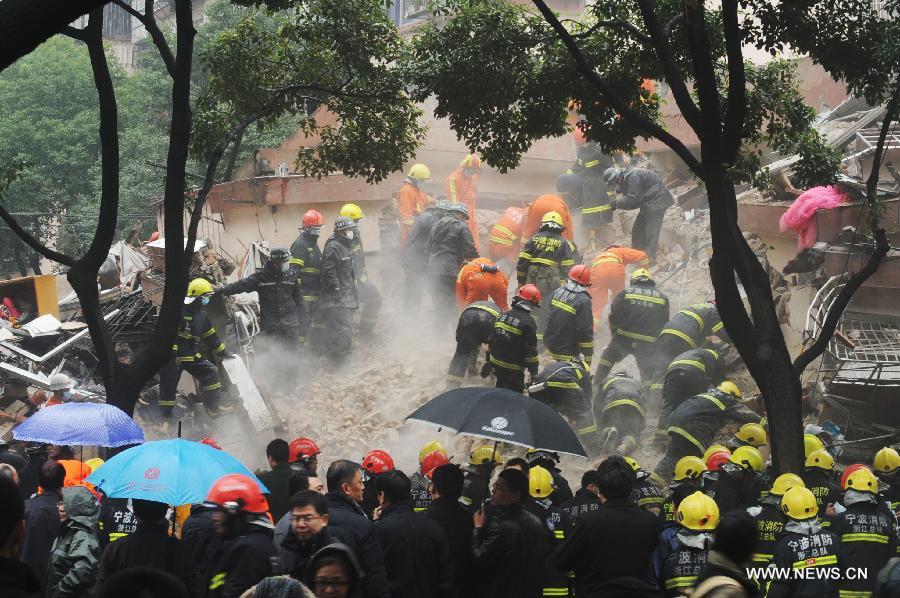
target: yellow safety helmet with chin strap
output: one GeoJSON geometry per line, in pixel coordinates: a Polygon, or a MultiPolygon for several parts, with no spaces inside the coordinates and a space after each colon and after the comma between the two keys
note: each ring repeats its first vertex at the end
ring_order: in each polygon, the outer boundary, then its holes
{"type": "Polygon", "coordinates": [[[802,486],[794,486],[786,491],[781,500],[781,506],[782,512],[790,518],[796,520],[803,520],[810,519],[816,516],[818,512],[818,505],[814,494],[808,489],[802,486]]]}
{"type": "Polygon", "coordinates": [[[726,452],[730,454],[731,452],[726,446],[719,444],[715,444],[707,448],[703,455],[703,459],[704,463],[708,461],[709,457],[714,454],[720,452],[726,452]]]}
{"type": "Polygon", "coordinates": [[[736,449],[729,458],[729,461],[746,469],[750,469],[756,472],[762,472],[764,463],[762,456],[758,450],[751,446],[741,446],[736,449]]]}
{"type": "Polygon", "coordinates": [[[489,445],[482,445],[472,450],[470,457],[470,464],[475,465],[481,465],[490,463],[501,464],[503,463],[499,450],[489,445]]]}
{"type": "Polygon", "coordinates": [[[545,498],[553,492],[553,479],[551,473],[545,468],[541,466],[531,466],[528,473],[529,481],[529,492],[532,497],[537,498],[545,498]]]}
{"type": "Polygon", "coordinates": [[[541,224],[553,224],[561,228],[564,227],[564,222],[562,217],[560,213],[555,211],[549,211],[542,216],[541,220],[541,224]]]}
{"type": "Polygon", "coordinates": [[[187,291],[187,297],[198,297],[213,293],[214,291],[213,285],[207,280],[203,278],[194,278],[189,284],[187,291]]]}
{"type": "Polygon", "coordinates": [[[678,508],[676,518],[678,523],[685,528],[696,531],[704,531],[713,530],[717,527],[720,515],[718,506],[714,500],[701,492],[697,491],[683,499],[678,508]]]}
{"type": "Polygon", "coordinates": [[[860,467],[854,471],[846,478],[843,490],[853,490],[873,494],[877,494],[878,490],[878,480],[872,471],[866,467],[860,467]]]}
{"type": "Polygon", "coordinates": [[[877,472],[884,474],[889,474],[897,470],[900,465],[900,455],[893,447],[884,447],[876,453],[873,464],[877,472]]]}
{"type": "Polygon", "coordinates": [[[674,474],[674,481],[678,482],[687,479],[695,479],[700,477],[707,468],[705,462],[698,457],[690,455],[682,458],[676,463],[674,474]]]}
{"type": "Polygon", "coordinates": [[[446,457],[447,453],[446,450],[440,441],[433,440],[424,445],[420,451],[419,455],[419,459],[420,465],[426,456],[432,452],[436,451],[443,453],[446,457]]]}
{"type": "Polygon", "coordinates": [[[767,440],[767,435],[765,429],[760,424],[754,423],[749,423],[742,425],[735,435],[740,440],[749,445],[757,448],[766,444],[767,440]]]}
{"type": "Polygon", "coordinates": [[[408,177],[420,181],[426,181],[431,179],[431,173],[429,168],[425,164],[417,163],[412,166],[409,171],[408,177]]]}
{"type": "Polygon", "coordinates": [[[822,449],[811,452],[806,458],[805,463],[805,467],[815,467],[830,471],[834,469],[834,459],[830,453],[823,449],[822,449]]]}
{"type": "Polygon", "coordinates": [[[630,277],[630,282],[645,281],[651,281],[653,280],[651,272],[645,268],[639,268],[633,272],[630,277]]]}
{"type": "Polygon", "coordinates": [[[630,467],[636,472],[641,469],[640,465],[637,461],[632,458],[627,456],[623,456],[623,458],[630,467]]]}
{"type": "Polygon", "coordinates": [[[717,386],[718,390],[725,393],[730,395],[736,398],[742,398],[742,394],[739,387],[733,381],[729,380],[725,380],[717,386]]]}
{"type": "Polygon", "coordinates": [[[346,217],[356,222],[361,220],[365,217],[362,210],[357,204],[348,203],[343,205],[340,211],[339,216],[346,217]]]}
{"type": "Polygon", "coordinates": [[[821,450],[825,448],[823,442],[816,436],[812,434],[804,434],[804,448],[805,456],[808,457],[813,452],[821,450]]]}
{"type": "Polygon", "coordinates": [[[802,479],[798,475],[791,473],[786,473],[779,476],[775,479],[769,492],[770,495],[778,496],[782,496],[789,490],[794,487],[805,487],[805,484],[802,479]]]}

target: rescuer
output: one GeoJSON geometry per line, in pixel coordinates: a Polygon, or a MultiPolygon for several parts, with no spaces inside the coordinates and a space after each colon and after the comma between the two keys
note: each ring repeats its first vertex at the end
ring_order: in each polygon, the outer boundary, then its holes
{"type": "Polygon", "coordinates": [[[532,384],[529,388],[529,396],[550,406],[570,421],[580,441],[589,454],[600,455],[598,428],[591,410],[591,383],[589,370],[583,363],[576,361],[562,361],[552,363],[543,368],[538,375],[532,378],[532,384]]]}
{"type": "Polygon", "coordinates": [[[427,245],[428,262],[427,269],[432,299],[436,311],[435,324],[435,331],[445,330],[455,313],[456,280],[462,266],[466,261],[479,257],[469,230],[465,222],[469,219],[468,208],[463,204],[451,204],[447,211],[447,215],[440,219],[432,228],[427,245]]]}
{"type": "Polygon", "coordinates": [[[758,547],[752,558],[755,565],[761,567],[768,565],[774,557],[774,552],[778,537],[782,531],[787,520],[786,516],[781,508],[782,497],[792,486],[805,487],[801,478],[795,474],[786,473],[777,477],[771,487],[768,494],[759,500],[759,505],[748,508],[747,512],[755,519],[758,531],[758,547]]]}
{"type": "Polygon", "coordinates": [[[500,216],[499,220],[491,229],[488,239],[488,256],[498,264],[506,275],[510,274],[515,265],[521,247],[524,219],[524,209],[519,207],[507,207],[500,216]]]}
{"type": "Polygon", "coordinates": [[[662,387],[662,403],[658,425],[657,436],[667,438],[668,419],[672,412],[685,400],[721,383],[724,379],[725,363],[718,351],[707,348],[690,350],[680,354],[668,364],[662,387]]]}
{"type": "Polygon", "coordinates": [[[570,269],[564,285],[556,289],[551,298],[544,340],[545,347],[552,358],[558,361],[570,361],[582,358],[589,369],[592,361],[594,349],[593,329],[591,311],[591,297],[587,290],[590,286],[590,271],[586,265],[579,264],[570,269]]]}
{"type": "Polygon", "coordinates": [[[508,283],[506,277],[496,264],[487,258],[476,258],[465,263],[460,270],[456,280],[456,289],[457,307],[462,309],[475,302],[490,300],[504,311],[510,309],[507,302],[508,290],[508,283]]]}
{"type": "Polygon", "coordinates": [[[338,217],[334,224],[334,233],[325,243],[322,262],[322,297],[320,303],[323,327],[328,333],[323,340],[326,346],[325,351],[336,364],[346,359],[352,347],[352,334],[353,312],[359,308],[357,282],[351,254],[354,238],[357,232],[357,225],[349,217],[338,217]]]}
{"type": "Polygon", "coordinates": [[[596,255],[591,264],[591,270],[593,313],[595,331],[599,329],[601,318],[610,297],[615,298],[625,287],[626,266],[634,264],[641,268],[646,268],[649,262],[646,254],[643,251],[611,244],[606,250],[596,255]]]}
{"type": "Polygon", "coordinates": [[[491,301],[478,301],[464,308],[460,314],[456,330],[456,350],[451,361],[447,375],[447,389],[454,388],[461,386],[467,374],[474,376],[479,373],[476,369],[476,361],[482,345],[489,343],[495,324],[501,313],[500,308],[491,301]]]}
{"type": "Polygon", "coordinates": [[[646,404],[641,384],[632,379],[630,375],[624,372],[619,372],[598,383],[593,403],[594,414],[601,431],[600,436],[604,453],[630,454],[637,448],[644,425],[646,414],[646,404]]]}
{"type": "Polygon", "coordinates": [[[404,287],[404,307],[409,315],[418,313],[427,279],[428,254],[427,249],[428,240],[435,223],[446,215],[449,204],[445,201],[439,201],[435,204],[430,205],[417,217],[407,238],[403,251],[404,287]]]}
{"type": "Polygon", "coordinates": [[[446,194],[448,201],[452,204],[461,203],[466,205],[470,217],[468,223],[469,227],[476,249],[481,250],[477,212],[477,185],[478,177],[481,167],[481,159],[475,154],[469,154],[461,161],[459,165],[446,179],[446,194]]]}
{"type": "Polygon", "coordinates": [[[541,295],[537,287],[531,284],[526,284],[520,288],[513,300],[511,309],[501,314],[495,323],[489,342],[489,347],[486,362],[481,374],[485,378],[491,371],[496,376],[496,388],[508,388],[520,393],[524,390],[525,381],[524,374],[527,369],[533,377],[538,373],[537,339],[536,335],[537,325],[531,313],[533,309],[540,307],[541,295]]]}
{"type": "Polygon", "coordinates": [[[298,270],[303,296],[303,300],[306,304],[309,317],[301,328],[301,340],[305,341],[317,310],[321,291],[321,268],[322,253],[318,246],[318,240],[325,222],[320,212],[313,210],[308,210],[303,216],[300,234],[290,247],[291,257],[289,261],[294,268],[298,270]]]}
{"type": "Polygon", "coordinates": [[[621,194],[609,202],[612,209],[628,210],[639,209],[639,213],[633,224],[631,246],[646,252],[652,264],[655,260],[661,229],[666,210],[675,203],[671,193],[666,187],[659,175],[649,170],[634,168],[623,169],[609,168],[602,175],[609,191],[617,191],[621,194]]]}
{"type": "Polygon", "coordinates": [[[431,180],[431,171],[426,165],[418,163],[411,166],[408,176],[404,178],[398,193],[398,204],[400,223],[400,234],[401,246],[405,245],[409,233],[418,215],[422,213],[427,205],[431,203],[431,198],[420,189],[421,185],[431,180]]]}

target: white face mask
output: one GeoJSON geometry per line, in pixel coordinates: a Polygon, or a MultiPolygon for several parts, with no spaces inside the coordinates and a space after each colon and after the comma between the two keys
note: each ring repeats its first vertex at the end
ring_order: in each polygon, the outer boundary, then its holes
{"type": "Polygon", "coordinates": [[[288,261],[283,261],[281,265],[281,271],[285,273],[289,272],[290,268],[290,262],[288,261]]]}
{"type": "Polygon", "coordinates": [[[353,240],[355,235],[355,231],[351,229],[346,231],[345,232],[345,237],[349,240],[353,240]]]}

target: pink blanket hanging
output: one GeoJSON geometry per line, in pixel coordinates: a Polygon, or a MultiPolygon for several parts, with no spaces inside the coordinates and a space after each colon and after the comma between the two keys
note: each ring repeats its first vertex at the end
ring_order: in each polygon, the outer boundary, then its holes
{"type": "Polygon", "coordinates": [[[832,209],[848,202],[848,196],[838,188],[833,186],[820,186],[809,189],[800,195],[780,219],[780,230],[784,232],[790,229],[798,232],[798,249],[802,250],[813,246],[817,239],[815,213],[819,210],[832,209]]]}

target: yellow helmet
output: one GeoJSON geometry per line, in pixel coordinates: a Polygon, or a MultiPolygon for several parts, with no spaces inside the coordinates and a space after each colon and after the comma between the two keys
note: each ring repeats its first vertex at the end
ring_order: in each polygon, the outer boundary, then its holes
{"type": "Polygon", "coordinates": [[[781,500],[781,506],[783,513],[792,519],[797,520],[803,520],[812,518],[816,516],[818,512],[818,505],[814,494],[808,489],[802,486],[793,486],[785,492],[781,500]]]}
{"type": "Polygon", "coordinates": [[[565,227],[564,226],[564,222],[562,217],[559,212],[553,211],[549,211],[542,216],[541,220],[541,224],[553,224],[561,228],[565,227]]]}
{"type": "Polygon", "coordinates": [[[823,443],[817,436],[810,434],[804,434],[804,448],[805,456],[808,457],[813,452],[821,450],[825,448],[823,443]]]}
{"type": "Polygon", "coordinates": [[[811,452],[806,458],[805,465],[808,469],[810,467],[815,467],[827,470],[834,470],[834,460],[831,454],[823,449],[822,449],[811,452]]]}
{"type": "Polygon", "coordinates": [[[730,395],[736,398],[741,398],[742,394],[738,386],[732,381],[728,380],[723,380],[717,387],[718,390],[725,393],[730,395]]]}
{"type": "Polygon", "coordinates": [[[446,450],[440,441],[433,440],[424,445],[420,451],[419,456],[419,463],[421,464],[426,456],[432,452],[436,451],[443,453],[446,457],[447,453],[446,450]]]}
{"type": "Polygon", "coordinates": [[[189,284],[187,292],[187,297],[197,297],[213,293],[214,289],[211,283],[207,280],[203,278],[194,278],[189,284]]]}
{"type": "Polygon", "coordinates": [[[630,280],[631,282],[644,281],[653,281],[652,275],[648,269],[644,268],[639,268],[631,274],[630,280]]]}
{"type": "Polygon", "coordinates": [[[503,463],[499,450],[490,445],[482,445],[472,450],[470,457],[470,464],[475,465],[481,465],[490,463],[501,464],[503,463]]]}
{"type": "Polygon", "coordinates": [[[93,459],[85,460],[84,464],[91,468],[91,471],[94,472],[106,462],[100,458],[91,458],[93,459]]]}
{"type": "Polygon", "coordinates": [[[354,221],[358,221],[363,220],[364,216],[362,209],[357,205],[352,203],[348,203],[343,205],[340,211],[339,216],[345,217],[349,218],[354,221]]]}
{"type": "Polygon", "coordinates": [[[742,425],[735,435],[741,441],[749,445],[757,448],[766,444],[767,436],[765,429],[760,424],[754,423],[748,423],[743,425],[742,425]]]}
{"type": "Polygon", "coordinates": [[[430,170],[426,165],[419,163],[413,165],[410,169],[408,174],[409,178],[415,179],[421,181],[426,181],[431,179],[431,175],[430,170]]]}
{"type": "Polygon", "coordinates": [[[900,465],[900,455],[893,447],[884,447],[877,452],[874,459],[874,466],[876,470],[881,473],[888,474],[896,470],[900,465]]]}
{"type": "Polygon", "coordinates": [[[529,479],[529,491],[531,496],[535,498],[544,498],[550,495],[553,491],[553,479],[551,473],[545,468],[541,466],[531,466],[528,473],[529,479]]]}
{"type": "Polygon", "coordinates": [[[463,168],[468,168],[471,170],[476,171],[480,170],[481,166],[481,161],[477,154],[469,154],[460,162],[459,166],[463,168]]]}
{"type": "Polygon", "coordinates": [[[761,472],[764,464],[762,456],[758,450],[751,446],[739,446],[732,454],[729,461],[746,469],[750,469],[756,472],[761,472]]]}
{"type": "Polygon", "coordinates": [[[637,461],[630,457],[626,456],[622,457],[630,467],[636,472],[640,469],[641,469],[641,467],[637,461]]]}
{"type": "Polygon", "coordinates": [[[866,467],[859,467],[843,480],[844,484],[843,490],[853,490],[875,494],[878,492],[878,481],[873,472],[866,467]]]}
{"type": "Polygon", "coordinates": [[[777,477],[774,481],[770,490],[769,495],[782,496],[791,488],[796,486],[801,487],[805,487],[805,484],[802,479],[798,475],[791,473],[786,473],[777,477]]]}
{"type": "Polygon", "coordinates": [[[698,531],[709,530],[713,530],[717,527],[719,520],[719,509],[716,503],[713,499],[699,491],[697,491],[682,500],[677,511],[677,522],[682,526],[688,529],[698,531]]]}
{"type": "Polygon", "coordinates": [[[726,452],[730,454],[731,452],[728,448],[723,445],[719,444],[709,446],[704,453],[703,458],[704,463],[708,461],[709,457],[714,454],[720,452],[726,452]]]}
{"type": "Polygon", "coordinates": [[[698,457],[691,455],[681,458],[676,464],[674,474],[674,481],[679,481],[698,478],[707,468],[705,462],[698,457]]]}

